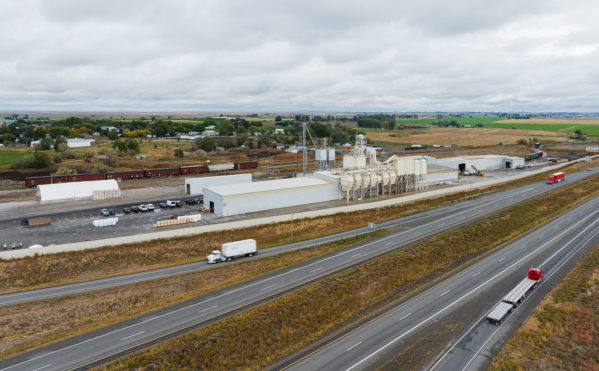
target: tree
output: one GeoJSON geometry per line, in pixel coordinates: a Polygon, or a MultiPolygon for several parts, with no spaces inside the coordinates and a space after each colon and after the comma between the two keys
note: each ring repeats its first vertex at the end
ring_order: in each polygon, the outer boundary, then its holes
{"type": "Polygon", "coordinates": [[[576,135],[576,139],[581,140],[585,139],[584,138],[583,132],[579,129],[578,129],[574,132],[576,135]]]}
{"type": "Polygon", "coordinates": [[[274,121],[278,123],[282,121],[282,117],[279,115],[276,116],[274,121]]]}
{"type": "Polygon", "coordinates": [[[200,138],[195,140],[196,149],[201,149],[207,151],[212,151],[217,147],[217,143],[216,142],[213,138],[209,137],[203,137],[205,138],[200,138]]]}
{"type": "Polygon", "coordinates": [[[520,138],[522,139],[518,139],[516,143],[520,145],[526,145],[527,143],[526,139],[520,138]]]}
{"type": "Polygon", "coordinates": [[[67,150],[68,149],[68,145],[66,140],[62,137],[57,137],[54,143],[54,148],[56,152],[63,152],[67,150]]]}
{"type": "Polygon", "coordinates": [[[137,154],[138,153],[140,153],[140,143],[135,140],[130,139],[128,140],[127,141],[127,149],[137,154]]]}
{"type": "Polygon", "coordinates": [[[239,146],[239,147],[247,143],[248,141],[249,136],[246,134],[239,134],[236,136],[237,146],[239,146]]]}
{"type": "Polygon", "coordinates": [[[118,132],[115,130],[109,130],[108,134],[107,135],[108,139],[113,140],[118,140],[119,136],[118,137],[118,132]]]}
{"type": "Polygon", "coordinates": [[[347,133],[345,131],[339,130],[332,135],[332,142],[335,143],[343,144],[348,142],[349,141],[349,137],[347,133]]]}
{"type": "Polygon", "coordinates": [[[174,151],[174,156],[178,158],[182,158],[184,157],[184,153],[182,149],[180,148],[176,148],[174,151]]]}
{"type": "Polygon", "coordinates": [[[43,138],[40,142],[37,147],[40,150],[50,150],[54,144],[54,141],[50,138],[43,138]]]}

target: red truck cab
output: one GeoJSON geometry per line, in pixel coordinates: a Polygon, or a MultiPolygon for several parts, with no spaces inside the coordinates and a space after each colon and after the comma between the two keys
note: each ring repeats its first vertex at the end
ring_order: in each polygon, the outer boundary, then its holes
{"type": "Polygon", "coordinates": [[[563,172],[557,172],[559,173],[555,173],[548,176],[547,184],[553,184],[565,180],[565,173],[563,172]]]}
{"type": "Polygon", "coordinates": [[[528,277],[529,279],[533,280],[538,281],[542,279],[544,275],[543,276],[542,269],[540,268],[531,268],[533,267],[529,268],[528,277]]]}

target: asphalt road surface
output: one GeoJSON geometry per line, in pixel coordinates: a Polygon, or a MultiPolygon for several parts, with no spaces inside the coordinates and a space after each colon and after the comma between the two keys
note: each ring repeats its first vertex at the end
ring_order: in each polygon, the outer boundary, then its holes
{"type": "MultiPolygon", "coordinates": [[[[471,336],[465,341],[460,341],[461,346],[453,351],[450,356],[440,360],[442,370],[481,369],[488,363],[489,342],[503,326],[498,327],[481,323],[485,315],[514,287],[527,275],[529,266],[541,266],[549,278],[562,264],[581,250],[589,249],[599,243],[599,197],[595,197],[547,224],[517,240],[481,261],[456,274],[413,299],[399,305],[355,330],[333,340],[326,345],[291,364],[288,370],[355,370],[374,369],[383,365],[421,339],[429,338],[447,322],[469,319],[463,322],[469,325],[473,322],[480,326],[476,330],[467,332],[471,336]]],[[[527,308],[521,304],[510,316],[524,312],[527,308]]]]}
{"type": "MultiPolygon", "coordinates": [[[[404,218],[399,230],[391,233],[261,277],[120,323],[1,361],[0,367],[7,369],[30,369],[61,370],[77,367],[86,367],[171,336],[199,326],[250,305],[260,302],[336,271],[438,232],[480,217],[502,208],[553,188],[553,186],[537,183],[513,190],[497,193],[440,209],[404,218]]],[[[356,367],[369,365],[371,359],[378,359],[375,354],[364,361],[359,360],[403,330],[396,325],[410,325],[436,311],[443,313],[442,307],[451,299],[456,304],[455,296],[464,295],[464,290],[480,290],[472,287],[480,284],[480,280],[496,274],[501,275],[508,271],[516,271],[514,278],[521,279],[523,270],[507,268],[501,273],[496,270],[519,265],[527,266],[530,259],[550,250],[555,244],[546,245],[541,249],[537,247],[540,235],[542,240],[549,238],[547,233],[560,233],[569,235],[563,224],[543,228],[544,234],[535,233],[532,240],[517,250],[508,248],[494,256],[498,262],[488,259],[482,262],[490,267],[476,265],[484,275],[474,273],[470,270],[440,285],[421,297],[430,298],[424,302],[420,299],[409,303],[399,309],[402,313],[399,317],[358,339],[353,337],[360,330],[296,365],[297,369],[339,369],[356,363],[356,367]],[[346,349],[354,347],[351,353],[346,349]],[[525,259],[519,256],[527,254],[525,259]]],[[[563,223],[567,224],[568,218],[584,218],[587,223],[597,206],[594,201],[559,219],[563,223]]],[[[583,172],[570,175],[571,181],[591,174],[583,172]]],[[[104,287],[108,284],[104,279],[94,283],[104,287]]],[[[165,275],[165,270],[153,271],[155,275],[165,275]]],[[[180,268],[186,270],[195,269],[188,265],[180,268]]],[[[135,275],[121,277],[130,281],[135,275]]],[[[584,226],[582,222],[575,224],[577,228],[584,226]]],[[[75,285],[61,288],[72,290],[75,285]]],[[[36,290],[37,294],[49,291],[36,290]]],[[[315,241],[305,241],[311,245],[315,241]]]]}
{"type": "MultiPolygon", "coordinates": [[[[568,182],[550,185],[540,182],[511,190],[500,192],[431,210],[377,224],[377,228],[394,228],[399,227],[403,229],[418,228],[410,233],[400,234],[402,238],[401,242],[411,241],[432,233],[436,233],[485,215],[543,193],[595,174],[598,170],[588,172],[584,171],[569,175],[568,182]]],[[[4,306],[92,291],[158,279],[213,268],[202,260],[199,262],[108,278],[46,288],[0,295],[0,306],[4,306]]],[[[288,251],[317,245],[369,232],[365,226],[356,229],[318,238],[261,250],[255,259],[288,251]]],[[[398,247],[402,243],[386,243],[387,250],[398,247]]]]}

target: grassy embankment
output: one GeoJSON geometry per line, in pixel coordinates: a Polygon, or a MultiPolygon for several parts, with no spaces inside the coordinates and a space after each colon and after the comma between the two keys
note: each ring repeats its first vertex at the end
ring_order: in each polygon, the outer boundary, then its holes
{"type": "MultiPolygon", "coordinates": [[[[263,226],[207,233],[194,236],[150,241],[141,243],[10,260],[0,260],[0,293],[5,293],[101,278],[142,271],[203,260],[209,252],[219,247],[224,242],[249,238],[256,239],[260,248],[289,243],[292,222],[283,222],[263,226]]],[[[346,213],[323,217],[293,221],[294,241],[318,237],[348,230],[365,225],[369,222],[378,222],[441,206],[450,202],[455,202],[495,190],[500,190],[520,186],[546,178],[548,172],[482,191],[465,192],[434,199],[429,199],[409,204],[362,211],[358,213],[346,213]]],[[[587,163],[580,162],[566,167],[564,171],[571,172],[588,167],[587,163]]]]}
{"type": "MultiPolygon", "coordinates": [[[[257,260],[241,261],[235,264],[168,278],[53,299],[15,305],[6,310],[0,312],[0,333],[2,337],[0,344],[0,360],[17,354],[78,335],[158,309],[196,297],[200,295],[238,283],[263,274],[277,270],[367,239],[369,235],[361,235],[332,243],[303,249],[257,260]]],[[[386,230],[378,230],[373,236],[385,234],[386,230]]]]}
{"type": "Polygon", "coordinates": [[[597,245],[569,272],[562,282],[547,295],[518,330],[514,332],[500,351],[493,359],[489,369],[494,370],[560,369],[569,370],[599,370],[599,245],[597,245]]]}
{"type": "Polygon", "coordinates": [[[237,368],[253,369],[267,366],[282,356],[298,350],[315,340],[336,330],[349,325],[387,304],[399,299],[433,277],[440,277],[499,245],[517,236],[592,196],[599,194],[599,175],[513,207],[465,227],[436,236],[426,241],[359,265],[298,290],[225,319],[166,341],[110,363],[104,368],[111,369],[163,369],[184,368],[221,370],[237,368]]]}

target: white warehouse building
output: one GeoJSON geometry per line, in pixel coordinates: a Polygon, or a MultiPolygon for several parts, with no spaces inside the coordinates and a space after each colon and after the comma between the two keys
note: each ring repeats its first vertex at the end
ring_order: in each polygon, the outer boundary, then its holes
{"type": "Polygon", "coordinates": [[[483,171],[490,170],[506,169],[515,168],[519,165],[524,165],[524,159],[521,157],[517,157],[498,155],[482,155],[478,156],[467,156],[443,158],[437,159],[433,157],[427,157],[429,164],[436,164],[458,170],[460,172],[469,172],[477,170],[483,171]]]}
{"type": "Polygon", "coordinates": [[[315,177],[300,177],[247,183],[204,187],[204,206],[219,216],[227,216],[308,204],[339,199],[340,194],[338,183],[315,177]]]}
{"type": "Polygon", "coordinates": [[[203,191],[205,187],[221,185],[235,184],[250,183],[252,182],[252,174],[236,174],[232,175],[212,176],[207,177],[203,177],[185,178],[185,193],[192,196],[203,195],[204,193],[203,191]]]}
{"type": "Polygon", "coordinates": [[[117,182],[114,178],[109,180],[85,181],[39,185],[37,186],[36,197],[42,204],[46,203],[68,201],[88,199],[101,199],[121,197],[121,192],[117,182]]]}

